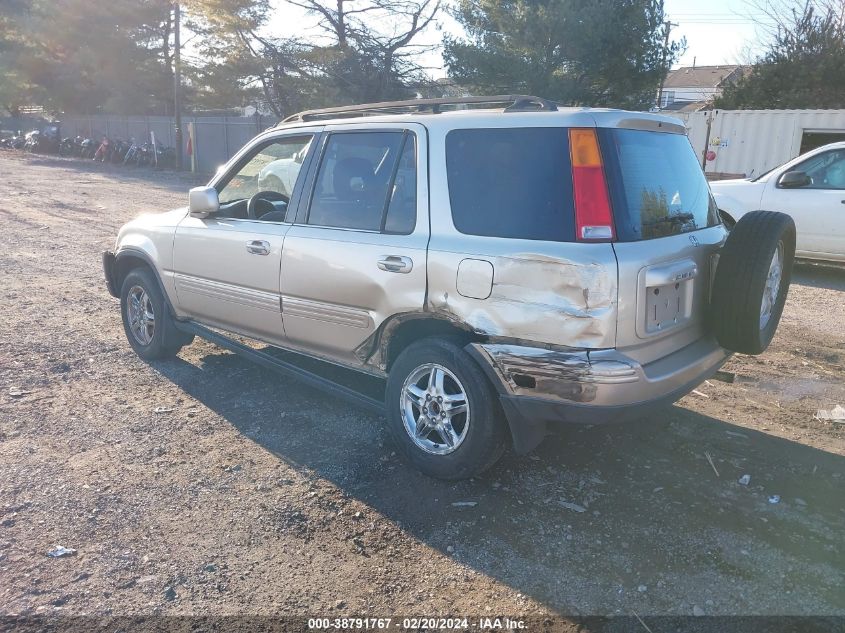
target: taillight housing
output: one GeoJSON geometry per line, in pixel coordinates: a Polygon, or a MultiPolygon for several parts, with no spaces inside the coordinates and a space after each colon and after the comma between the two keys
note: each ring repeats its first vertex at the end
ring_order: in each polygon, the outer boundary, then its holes
{"type": "Polygon", "coordinates": [[[569,135],[575,214],[576,237],[578,241],[594,242],[599,241],[609,241],[615,239],[615,231],[607,184],[595,128],[570,128],[569,135]]]}

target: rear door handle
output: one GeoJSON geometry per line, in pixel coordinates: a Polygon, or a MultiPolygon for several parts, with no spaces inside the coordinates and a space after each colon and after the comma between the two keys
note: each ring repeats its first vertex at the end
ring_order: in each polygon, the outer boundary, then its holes
{"type": "Polygon", "coordinates": [[[405,274],[410,272],[413,267],[413,261],[408,257],[402,256],[388,255],[379,260],[377,264],[379,269],[389,272],[392,272],[405,274]]]}
{"type": "Polygon", "coordinates": [[[268,241],[260,240],[252,240],[246,242],[246,249],[249,253],[253,254],[262,255],[269,255],[270,251],[270,245],[268,241]]]}

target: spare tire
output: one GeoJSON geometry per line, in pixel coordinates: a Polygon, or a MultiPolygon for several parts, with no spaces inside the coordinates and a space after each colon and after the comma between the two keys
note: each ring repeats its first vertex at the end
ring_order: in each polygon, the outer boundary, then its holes
{"type": "Polygon", "coordinates": [[[754,211],[743,216],[732,229],[720,254],[713,284],[710,313],[711,329],[722,347],[735,352],[754,355],[762,353],[769,345],[774,335],[782,313],[790,282],[795,250],[796,230],[791,216],[771,211],[754,211]]]}

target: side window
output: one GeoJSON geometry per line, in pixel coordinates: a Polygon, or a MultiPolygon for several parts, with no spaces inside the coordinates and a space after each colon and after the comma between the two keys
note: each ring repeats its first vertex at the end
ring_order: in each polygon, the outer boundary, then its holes
{"type": "Polygon", "coordinates": [[[500,129],[464,129],[450,131],[446,137],[446,157],[448,186],[453,222],[459,232],[471,235],[553,241],[573,241],[575,233],[571,174],[567,128],[504,128],[500,129]]]}
{"type": "Polygon", "coordinates": [[[795,167],[792,171],[804,171],[811,179],[811,184],[802,188],[807,189],[845,189],[845,150],[832,150],[813,157],[795,167]]]}
{"type": "Polygon", "coordinates": [[[267,203],[262,203],[258,219],[281,221],[300,173],[305,158],[313,138],[310,134],[296,137],[288,137],[262,145],[227,179],[217,186],[221,205],[221,215],[225,217],[246,217],[246,204],[250,197],[259,192],[273,192],[265,198],[267,203]],[[269,213],[273,213],[273,217],[262,217],[269,213]]]}
{"type": "Polygon", "coordinates": [[[352,132],[334,133],[328,138],[317,176],[308,216],[308,224],[320,226],[400,233],[412,232],[416,216],[416,169],[413,134],[398,132],[352,132]]]}
{"type": "Polygon", "coordinates": [[[405,138],[404,146],[400,158],[384,223],[383,232],[394,234],[411,234],[416,226],[417,210],[417,177],[416,154],[416,140],[414,135],[408,134],[405,138]]]}

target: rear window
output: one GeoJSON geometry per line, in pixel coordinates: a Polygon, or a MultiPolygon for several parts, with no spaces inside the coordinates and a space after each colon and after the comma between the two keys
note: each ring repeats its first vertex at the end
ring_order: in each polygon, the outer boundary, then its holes
{"type": "Polygon", "coordinates": [[[465,234],[522,239],[558,241],[573,241],[575,232],[568,136],[566,128],[512,128],[508,129],[475,129],[453,130],[446,136],[446,157],[449,193],[453,220],[456,229],[465,234]]]}
{"type": "Polygon", "coordinates": [[[686,136],[677,134],[625,129],[606,129],[601,131],[602,152],[611,193],[618,241],[645,240],[684,233],[720,224],[717,208],[711,197],[708,185],[694,152],[686,136]]]}

